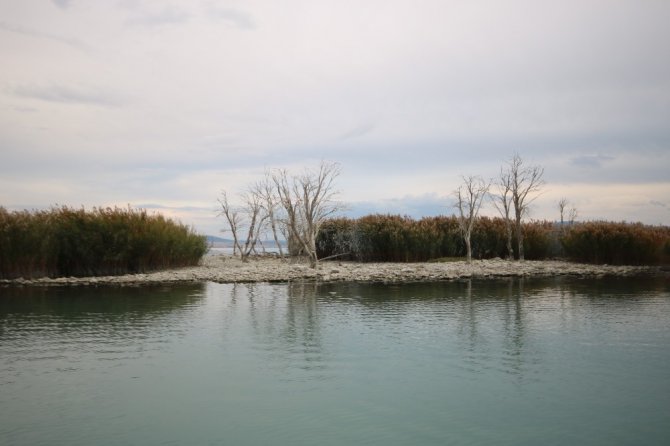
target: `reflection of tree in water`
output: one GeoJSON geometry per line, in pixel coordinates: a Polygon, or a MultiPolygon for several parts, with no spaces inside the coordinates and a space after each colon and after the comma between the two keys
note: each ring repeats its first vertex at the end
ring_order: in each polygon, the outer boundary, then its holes
{"type": "Polygon", "coordinates": [[[525,348],[526,340],[526,329],[525,310],[522,302],[524,291],[524,278],[513,280],[511,279],[507,280],[507,293],[502,295],[503,301],[503,328],[505,335],[503,339],[503,364],[514,374],[520,378],[524,376],[526,362],[528,359],[528,353],[525,348]]]}
{"type": "MultiPolygon", "coordinates": [[[[231,302],[226,313],[230,315],[235,313],[235,307],[246,309],[255,347],[271,358],[273,365],[278,365],[284,371],[296,368],[312,372],[325,369],[326,363],[324,356],[318,305],[319,285],[315,283],[290,283],[283,285],[249,284],[234,284],[231,289],[231,302]]],[[[228,320],[226,326],[233,321],[228,320]]]]}
{"type": "MultiPolygon", "coordinates": [[[[583,318],[579,305],[589,305],[588,283],[584,285],[584,294],[573,295],[574,279],[544,279],[511,278],[496,280],[466,280],[450,282],[384,285],[380,284],[341,283],[335,284],[295,283],[276,285],[233,285],[230,304],[239,308],[227,311],[230,324],[240,324],[239,318],[230,316],[236,312],[244,321],[245,329],[251,329],[254,348],[262,350],[275,366],[286,369],[324,370],[329,360],[326,354],[330,329],[345,330],[349,321],[355,322],[358,335],[386,336],[385,342],[411,345],[416,341],[424,343],[426,354],[464,355],[461,366],[467,371],[503,373],[514,377],[520,382],[538,378],[548,364],[544,338],[551,335],[546,330],[569,330],[571,321],[577,325],[583,318]],[[568,321],[567,328],[561,318],[568,321]]],[[[621,305],[636,305],[629,299],[622,299],[621,305]]]]}
{"type": "Polygon", "coordinates": [[[458,326],[457,333],[468,356],[465,361],[471,371],[481,371],[481,367],[495,367],[502,371],[513,375],[521,379],[527,374],[529,368],[535,366],[538,358],[529,349],[527,326],[529,322],[524,300],[533,289],[528,289],[524,279],[511,278],[506,280],[486,281],[463,280],[459,310],[457,314],[458,326]]]}
{"type": "Polygon", "coordinates": [[[323,369],[325,365],[318,306],[318,285],[314,283],[290,283],[288,287],[287,328],[282,338],[287,345],[295,346],[297,353],[303,355],[305,361],[304,368],[310,370],[323,369]]]}

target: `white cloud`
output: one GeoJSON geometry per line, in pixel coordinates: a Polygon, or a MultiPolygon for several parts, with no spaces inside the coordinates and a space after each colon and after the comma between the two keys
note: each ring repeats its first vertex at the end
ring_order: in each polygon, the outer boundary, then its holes
{"type": "MultiPolygon", "coordinates": [[[[56,2],[56,6],[36,0],[0,3],[0,52],[4,61],[0,77],[0,124],[1,176],[19,181],[21,187],[0,191],[0,204],[44,203],[44,199],[84,203],[153,203],[178,209],[193,203],[213,202],[221,187],[236,187],[267,167],[312,165],[325,158],[343,163],[342,197],[356,203],[369,203],[370,209],[393,208],[425,212],[455,187],[461,173],[495,177],[499,167],[514,151],[545,166],[548,183],[558,191],[578,183],[595,196],[610,183],[623,193],[624,187],[656,189],[669,182],[666,171],[670,161],[670,134],[665,117],[670,115],[670,32],[666,24],[670,3],[596,0],[543,3],[521,0],[502,3],[425,0],[284,2],[234,1],[173,2],[138,0],[111,2],[56,2]],[[52,180],[54,194],[38,194],[29,184],[45,185],[52,180]]],[[[658,219],[661,206],[611,206],[597,215],[621,212],[620,219],[658,219]]],[[[533,216],[552,216],[549,197],[542,196],[533,216]]]]}

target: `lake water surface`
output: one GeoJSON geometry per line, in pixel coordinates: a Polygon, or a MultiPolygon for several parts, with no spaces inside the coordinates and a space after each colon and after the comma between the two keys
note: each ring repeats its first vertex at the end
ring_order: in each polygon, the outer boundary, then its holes
{"type": "Polygon", "coordinates": [[[119,288],[0,288],[0,445],[388,445],[598,445],[667,444],[670,439],[670,284],[662,279],[547,279],[395,285],[349,284],[204,284],[161,287],[119,288]]]}

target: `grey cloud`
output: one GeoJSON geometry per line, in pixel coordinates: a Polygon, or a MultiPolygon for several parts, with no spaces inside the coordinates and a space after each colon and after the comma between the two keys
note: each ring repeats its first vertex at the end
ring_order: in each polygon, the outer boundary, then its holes
{"type": "Polygon", "coordinates": [[[15,87],[12,91],[15,96],[55,103],[94,105],[108,107],[116,107],[121,105],[125,102],[117,95],[111,93],[97,88],[85,88],[81,87],[75,88],[55,85],[49,86],[38,86],[27,85],[15,87]]]}
{"type": "Polygon", "coordinates": [[[230,24],[241,29],[251,30],[256,28],[255,21],[251,15],[243,11],[230,8],[219,8],[211,6],[208,9],[208,14],[212,17],[230,24]]]}
{"type": "Polygon", "coordinates": [[[148,12],[142,13],[128,20],[125,24],[132,26],[141,26],[150,27],[168,25],[176,25],[185,23],[192,17],[188,13],[167,8],[159,12],[148,12]]]}
{"type": "Polygon", "coordinates": [[[34,113],[38,111],[38,109],[33,107],[15,106],[17,107],[13,107],[13,110],[20,113],[34,113]]]}
{"type": "Polygon", "coordinates": [[[0,29],[10,32],[36,38],[50,40],[76,49],[82,51],[90,51],[90,47],[84,43],[76,39],[44,32],[33,29],[23,27],[18,25],[14,25],[0,20],[0,29]]]}
{"type": "Polygon", "coordinates": [[[53,3],[58,7],[62,9],[66,9],[69,7],[71,0],[52,0],[53,3]]]}
{"type": "Polygon", "coordinates": [[[603,155],[583,155],[571,159],[570,164],[577,167],[598,168],[602,167],[603,163],[614,160],[615,158],[611,156],[603,155]]]}
{"type": "Polygon", "coordinates": [[[375,127],[375,125],[371,123],[363,124],[356,127],[352,129],[341,135],[338,139],[341,140],[346,140],[360,137],[373,131],[375,127]]]}
{"type": "Polygon", "coordinates": [[[651,204],[651,205],[663,208],[668,208],[668,204],[656,200],[652,200],[648,203],[651,204]]]}

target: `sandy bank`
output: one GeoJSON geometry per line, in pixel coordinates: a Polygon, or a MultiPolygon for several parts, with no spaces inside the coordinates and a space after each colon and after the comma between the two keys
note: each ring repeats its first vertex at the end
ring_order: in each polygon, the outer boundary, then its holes
{"type": "Polygon", "coordinates": [[[103,284],[132,285],[208,281],[223,283],[313,281],[328,282],[386,282],[391,283],[452,280],[466,278],[527,277],[540,277],[566,275],[575,276],[629,276],[660,273],[659,267],[645,267],[579,264],[559,261],[537,261],[511,262],[498,259],[475,261],[471,264],[464,262],[432,263],[383,263],[323,262],[318,270],[313,270],[306,264],[271,258],[251,259],[247,264],[231,256],[205,256],[199,266],[141,274],[80,278],[32,279],[0,280],[0,286],[30,285],[43,286],[72,285],[99,285],[103,284]]]}

